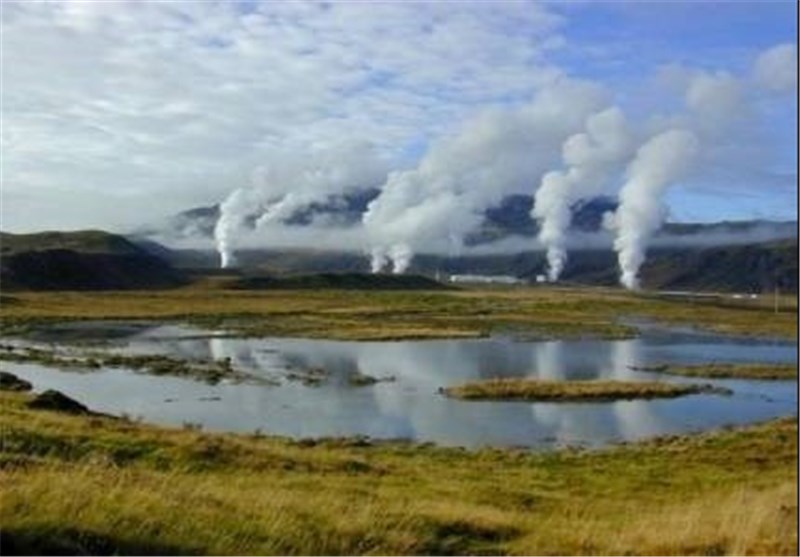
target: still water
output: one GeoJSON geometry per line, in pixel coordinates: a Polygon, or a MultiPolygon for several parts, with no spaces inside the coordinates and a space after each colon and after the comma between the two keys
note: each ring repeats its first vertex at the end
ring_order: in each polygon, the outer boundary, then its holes
{"type": "Polygon", "coordinates": [[[391,342],[353,342],[274,338],[252,339],[232,338],[188,327],[155,325],[148,327],[130,327],[106,342],[113,350],[130,354],[162,354],[191,359],[231,359],[235,368],[275,381],[277,385],[247,382],[210,385],[190,379],[151,376],[117,368],[91,372],[59,371],[38,365],[4,362],[3,368],[32,382],[36,390],[55,388],[99,411],[141,417],[146,421],[177,425],[196,422],[208,430],[252,432],[256,430],[298,438],[307,437],[364,435],[376,438],[400,438],[464,446],[527,446],[545,448],[566,445],[597,446],[616,441],[639,439],[662,434],[704,430],[722,425],[747,423],[796,413],[797,383],[793,381],[704,380],[633,371],[629,367],[660,363],[753,362],[797,363],[796,344],[764,341],[646,327],[638,339],[610,341],[594,340],[523,342],[502,338],[391,342]],[[436,393],[438,388],[471,380],[498,376],[558,379],[654,379],[711,383],[733,389],[733,396],[704,394],[665,400],[588,403],[541,403],[449,400],[436,393]],[[318,369],[328,372],[327,378],[315,387],[286,379],[294,371],[318,369]],[[394,377],[394,381],[354,387],[346,379],[355,372],[379,378],[394,377]]]}

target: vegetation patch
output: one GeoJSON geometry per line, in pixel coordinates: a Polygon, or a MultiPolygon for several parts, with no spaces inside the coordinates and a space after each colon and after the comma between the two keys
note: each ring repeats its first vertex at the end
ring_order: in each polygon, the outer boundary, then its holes
{"type": "Polygon", "coordinates": [[[478,288],[433,291],[421,290],[227,290],[194,284],[185,288],[157,291],[86,292],[17,292],[14,304],[0,304],[0,333],[7,335],[26,335],[49,324],[81,320],[149,320],[185,322],[247,336],[282,336],[352,340],[382,340],[479,337],[510,332],[527,338],[619,338],[636,336],[637,328],[620,322],[621,317],[641,317],[668,324],[687,325],[719,332],[794,339],[797,335],[796,298],[785,297],[786,311],[776,314],[769,308],[724,307],[700,300],[671,300],[625,292],[618,289],[546,287],[478,288]]]}
{"type": "Polygon", "coordinates": [[[355,273],[315,273],[283,276],[250,276],[234,280],[226,284],[226,288],[246,290],[272,289],[281,290],[324,289],[359,290],[448,290],[454,288],[424,276],[411,274],[397,275],[355,273]]]}
{"type": "Polygon", "coordinates": [[[47,410],[72,414],[91,414],[92,412],[84,405],[56,390],[47,390],[37,395],[33,399],[28,402],[28,407],[34,409],[43,410],[47,410]]]}
{"type": "Polygon", "coordinates": [[[32,384],[25,380],[20,378],[13,374],[5,371],[0,370],[0,390],[9,391],[30,391],[32,388],[32,384]]]}
{"type": "Polygon", "coordinates": [[[394,376],[377,377],[362,373],[359,371],[351,372],[347,377],[347,381],[349,385],[357,387],[373,385],[380,382],[394,382],[397,378],[394,376]]]}
{"type": "Polygon", "coordinates": [[[255,381],[260,379],[235,369],[229,357],[219,360],[186,360],[163,355],[135,355],[113,354],[94,351],[88,351],[76,353],[25,346],[1,345],[0,350],[0,360],[24,363],[29,362],[38,363],[45,366],[64,369],[97,370],[103,368],[124,368],[154,375],[166,375],[199,379],[214,385],[225,379],[239,382],[246,380],[255,381]]]}
{"type": "Polygon", "coordinates": [[[326,382],[330,376],[330,373],[326,370],[322,368],[311,368],[307,369],[291,370],[285,376],[287,380],[299,382],[306,386],[319,386],[326,382]]]}
{"type": "Polygon", "coordinates": [[[449,397],[467,400],[505,400],[567,402],[597,402],[619,400],[665,398],[672,398],[692,394],[707,393],[730,394],[730,391],[709,385],[669,383],[664,382],[602,381],[556,381],[520,378],[498,378],[488,380],[472,382],[453,387],[441,388],[440,392],[449,397]]]}
{"type": "Polygon", "coordinates": [[[798,376],[798,364],[777,364],[755,363],[738,364],[720,363],[683,366],[663,365],[650,368],[638,368],[643,371],[657,372],[687,377],[698,377],[716,379],[746,379],[769,380],[796,380],[798,376]]]}

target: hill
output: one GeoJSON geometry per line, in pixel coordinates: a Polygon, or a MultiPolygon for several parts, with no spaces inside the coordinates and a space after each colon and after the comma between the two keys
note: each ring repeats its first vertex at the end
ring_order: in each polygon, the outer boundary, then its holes
{"type": "Polygon", "coordinates": [[[721,290],[754,292],[769,291],[776,287],[783,289],[798,290],[798,244],[796,239],[735,246],[721,246],[695,250],[678,249],[663,251],[646,263],[643,269],[643,279],[648,286],[664,289],[721,290]]]}
{"type": "MultiPolygon", "coordinates": [[[[218,266],[218,256],[215,252],[200,250],[172,250],[154,242],[140,239],[132,240],[102,231],[48,232],[23,235],[0,233],[0,283],[3,289],[70,290],[154,289],[176,287],[189,281],[188,269],[200,270],[202,275],[218,266]]],[[[421,254],[414,258],[410,270],[414,275],[369,275],[367,258],[363,254],[299,250],[244,250],[237,255],[245,272],[230,285],[235,288],[303,289],[326,288],[351,289],[428,289],[442,286],[422,275],[474,274],[513,275],[533,282],[545,269],[546,264],[543,252],[452,257],[421,254]]],[[[704,247],[657,247],[650,250],[642,271],[643,286],[654,289],[756,292],[769,291],[776,287],[794,290],[798,287],[797,239],[704,247]]],[[[571,251],[562,279],[570,284],[616,285],[618,272],[615,253],[609,249],[586,249],[571,251]]],[[[717,229],[731,226],[723,222],[717,229]]]]}
{"type": "MultiPolygon", "coordinates": [[[[706,247],[660,247],[651,249],[642,270],[642,283],[647,288],[677,290],[705,290],[747,292],[770,291],[776,286],[785,289],[796,289],[798,284],[797,239],[706,247]]],[[[367,258],[362,254],[342,252],[299,250],[243,250],[236,255],[246,271],[274,274],[347,273],[365,273],[369,271],[367,258]]],[[[545,272],[546,262],[543,252],[524,252],[513,254],[478,255],[454,257],[420,254],[414,258],[409,272],[431,276],[437,272],[445,275],[462,274],[512,275],[535,282],[536,276],[545,272]]],[[[586,249],[571,251],[562,279],[566,282],[595,285],[616,285],[618,274],[616,255],[611,249],[586,249]]],[[[176,266],[190,268],[215,268],[218,264],[218,255],[212,251],[190,250],[174,250],[170,258],[176,266]]]]}
{"type": "Polygon", "coordinates": [[[349,290],[429,290],[444,289],[448,287],[428,277],[417,275],[395,275],[352,273],[316,273],[290,276],[258,276],[244,277],[231,283],[226,287],[234,289],[341,289],[349,290]]]}
{"type": "Polygon", "coordinates": [[[186,283],[183,273],[175,269],[167,262],[121,236],[101,231],[91,230],[74,232],[47,232],[32,234],[20,234],[0,233],[0,284],[4,290],[109,290],[170,288],[186,283]]]}

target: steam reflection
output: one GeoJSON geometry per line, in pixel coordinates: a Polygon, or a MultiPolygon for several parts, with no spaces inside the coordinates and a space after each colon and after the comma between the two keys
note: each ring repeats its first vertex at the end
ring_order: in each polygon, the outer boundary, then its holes
{"type": "MultiPolygon", "coordinates": [[[[230,360],[235,368],[278,383],[278,387],[257,383],[208,385],[187,379],[149,376],[116,369],[89,374],[58,372],[32,364],[7,364],[9,371],[33,382],[37,389],[56,388],[100,411],[140,415],[149,421],[172,424],[195,422],[214,430],[261,431],[296,437],[366,435],[378,438],[404,438],[462,446],[515,445],[546,447],[565,444],[601,445],[610,442],[760,420],[794,412],[797,398],[794,382],[718,381],[724,385],[735,385],[735,396],[698,395],[673,400],[578,403],[469,402],[447,399],[436,393],[439,387],[493,377],[537,377],[550,380],[580,379],[653,379],[653,374],[630,369],[650,363],[693,363],[705,361],[795,361],[795,346],[786,344],[755,344],[703,335],[653,333],[633,340],[518,342],[505,338],[395,342],[343,342],[326,340],[225,338],[183,327],[158,327],[130,336],[118,350],[128,353],[161,353],[183,358],[230,360]],[[312,369],[325,370],[325,379],[314,387],[288,379],[289,373],[312,369]],[[379,378],[392,376],[397,380],[354,388],[347,379],[355,372],[379,378]],[[199,401],[210,396],[222,398],[216,402],[199,401]]],[[[682,380],[661,375],[661,380],[682,380]]]]}

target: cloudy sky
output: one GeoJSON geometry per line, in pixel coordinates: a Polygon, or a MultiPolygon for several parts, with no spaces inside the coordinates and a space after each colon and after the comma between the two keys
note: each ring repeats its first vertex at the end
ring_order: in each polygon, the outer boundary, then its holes
{"type": "MultiPolygon", "coordinates": [[[[336,178],[371,176],[379,187],[388,171],[413,169],[434,157],[437,175],[448,173],[441,152],[472,153],[468,126],[489,114],[509,114],[539,98],[533,112],[516,120],[518,126],[552,126],[571,117],[566,99],[582,104],[573,113],[581,116],[612,102],[622,108],[630,121],[645,131],[691,116],[705,144],[701,164],[666,193],[673,220],[797,218],[796,5],[795,1],[611,2],[438,1],[222,2],[137,0],[119,1],[2,2],[2,229],[16,231],[102,227],[122,231],[185,209],[222,201],[234,189],[252,184],[271,169],[279,174],[286,158],[301,173],[306,153],[334,153],[343,166],[354,165],[336,178]],[[562,103],[548,116],[541,92],[563,91],[562,103]],[[716,98],[703,87],[713,76],[716,98]],[[360,156],[367,145],[370,163],[360,156]],[[456,148],[443,147],[453,137],[456,148]]],[[[531,195],[547,166],[529,166],[531,195]]],[[[515,178],[506,194],[528,187],[515,178]]],[[[557,133],[558,146],[571,127],[557,133]]],[[[499,169],[494,156],[484,167],[499,169]]],[[[506,145],[516,158],[527,156],[506,145]]]]}

